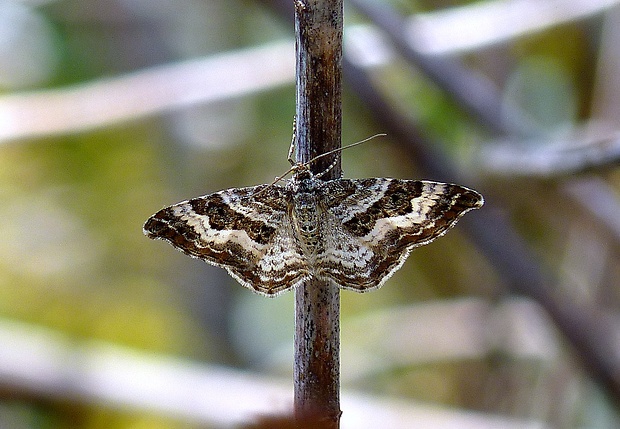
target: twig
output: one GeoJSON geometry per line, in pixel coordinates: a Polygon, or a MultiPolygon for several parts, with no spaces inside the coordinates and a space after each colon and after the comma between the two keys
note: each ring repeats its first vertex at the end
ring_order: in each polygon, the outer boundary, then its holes
{"type": "Polygon", "coordinates": [[[277,87],[290,83],[293,79],[292,46],[286,42],[245,49],[182,62],[162,65],[129,73],[118,77],[97,79],[90,82],[53,89],[24,92],[0,96],[0,144],[7,141],[53,135],[62,135],[90,130],[202,103],[211,103],[277,87]]]}
{"type": "Polygon", "coordinates": [[[504,143],[490,144],[484,145],[478,155],[478,163],[482,170],[493,175],[507,177],[554,177],[563,176],[595,170],[599,171],[604,168],[617,167],[620,163],[620,136],[616,135],[612,137],[601,137],[595,140],[577,136],[572,141],[568,140],[554,143],[538,141],[519,142],[509,141],[504,143]]]}
{"type": "MultiPolygon", "coordinates": [[[[343,11],[342,0],[295,0],[295,6],[297,102],[296,115],[297,124],[295,134],[296,161],[304,163],[326,152],[339,148],[341,131],[342,19],[343,11]]],[[[295,322],[294,404],[296,417],[302,420],[319,419],[318,428],[338,428],[340,419],[339,376],[339,289],[333,284],[313,279],[295,289],[295,322]]],[[[319,159],[311,164],[311,171],[316,174],[324,172],[333,162],[333,156],[319,159]]],[[[338,159],[335,165],[321,177],[327,180],[341,177],[340,163],[338,159]]]]}
{"type": "Polygon", "coordinates": [[[620,200],[618,199],[617,192],[611,185],[601,178],[597,176],[593,176],[565,182],[562,190],[569,198],[582,205],[594,220],[608,231],[608,237],[620,243],[620,219],[617,214],[620,213],[620,200]]]}
{"type": "Polygon", "coordinates": [[[619,0],[547,0],[543,2],[527,0],[492,0],[494,1],[467,3],[463,5],[415,15],[410,22],[410,39],[420,51],[429,54],[453,54],[483,49],[489,46],[512,42],[517,38],[538,33],[559,25],[584,19],[608,10],[618,5],[619,0]]]}

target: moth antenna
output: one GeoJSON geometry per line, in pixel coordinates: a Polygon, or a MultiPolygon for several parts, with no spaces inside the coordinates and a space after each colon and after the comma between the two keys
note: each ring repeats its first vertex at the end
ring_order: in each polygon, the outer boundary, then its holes
{"type": "MultiPolygon", "coordinates": [[[[296,140],[295,136],[296,126],[296,117],[293,118],[293,134],[289,150],[288,159],[292,166],[285,173],[280,176],[276,177],[274,181],[253,195],[258,195],[273,186],[286,177],[286,176],[295,171],[301,169],[300,167],[308,167],[313,162],[321,158],[332,154],[341,152],[346,149],[359,145],[377,137],[385,136],[388,134],[383,133],[379,133],[357,142],[323,153],[303,164],[295,163],[292,156],[295,148],[296,140]]],[[[316,178],[320,178],[335,167],[338,159],[336,158],[333,163],[322,172],[314,176],[316,178]]]]}
{"type": "MultiPolygon", "coordinates": [[[[335,149],[324,153],[315,157],[307,162],[306,165],[308,165],[313,162],[323,157],[330,155],[334,153],[342,152],[343,150],[348,149],[361,144],[369,141],[377,137],[386,136],[388,134],[382,133],[378,133],[362,140],[345,146],[340,148],[335,149]]],[[[330,167],[329,169],[334,168],[330,167]]],[[[325,173],[320,173],[323,174],[325,173]]]]}
{"type": "Polygon", "coordinates": [[[283,174],[282,175],[275,178],[273,182],[267,185],[267,186],[256,193],[253,195],[258,195],[260,194],[277,183],[282,180],[289,174],[299,168],[300,167],[296,164],[290,168],[283,174]]]}
{"type": "MultiPolygon", "coordinates": [[[[317,174],[314,177],[318,179],[327,173],[332,169],[334,168],[338,161],[339,157],[336,157],[334,160],[324,171],[317,174]]],[[[308,162],[307,166],[309,164],[308,162]]]]}
{"type": "MultiPolygon", "coordinates": [[[[305,165],[308,166],[313,162],[323,157],[330,155],[334,153],[339,153],[346,149],[359,145],[377,137],[385,136],[388,134],[383,133],[379,133],[357,142],[347,145],[346,146],[329,151],[317,156],[306,163],[305,165]]],[[[334,168],[337,163],[338,159],[337,157],[332,164],[327,167],[324,171],[315,175],[316,178],[320,178],[334,168]]]]}

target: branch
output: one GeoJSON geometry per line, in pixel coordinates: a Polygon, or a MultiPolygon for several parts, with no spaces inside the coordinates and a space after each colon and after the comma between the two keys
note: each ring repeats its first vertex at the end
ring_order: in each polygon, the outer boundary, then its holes
{"type": "Polygon", "coordinates": [[[564,176],[618,166],[620,162],[620,136],[602,138],[595,141],[576,138],[573,142],[565,141],[554,143],[539,141],[516,142],[512,141],[485,145],[479,152],[477,162],[484,172],[503,177],[542,177],[546,178],[564,176]]]}
{"type": "MultiPolygon", "coordinates": [[[[295,0],[295,19],[297,66],[296,71],[297,85],[295,145],[297,162],[306,162],[326,152],[339,148],[341,143],[341,99],[343,8],[342,0],[295,0]]],[[[295,289],[295,362],[294,366],[295,414],[298,420],[318,420],[316,427],[334,429],[339,428],[340,412],[339,336],[340,298],[338,287],[332,283],[314,278],[295,289]]],[[[338,163],[321,177],[327,180],[341,177],[339,154],[324,157],[310,165],[313,173],[324,173],[337,157],[338,163]]]]}
{"type": "Polygon", "coordinates": [[[292,46],[288,41],[277,44],[266,45],[256,48],[246,49],[178,63],[158,66],[113,78],[96,80],[92,82],[55,89],[18,93],[0,97],[0,143],[12,140],[75,133],[89,130],[202,103],[215,102],[265,90],[290,83],[293,77],[292,46]]]}
{"type": "Polygon", "coordinates": [[[552,27],[587,18],[617,6],[620,0],[495,0],[474,3],[416,15],[411,20],[409,26],[409,40],[421,53],[443,55],[469,52],[502,43],[510,43],[520,37],[544,31],[552,27]]]}

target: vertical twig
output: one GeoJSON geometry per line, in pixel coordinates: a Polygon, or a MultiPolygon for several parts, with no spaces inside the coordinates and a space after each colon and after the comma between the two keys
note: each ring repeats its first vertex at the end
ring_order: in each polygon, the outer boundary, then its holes
{"type": "MultiPolygon", "coordinates": [[[[341,122],[342,26],[342,0],[295,0],[296,60],[297,116],[296,137],[296,158],[298,162],[305,162],[322,153],[340,147],[341,122]]],[[[295,290],[295,327],[294,400],[296,417],[301,420],[321,420],[320,428],[338,428],[340,415],[339,386],[339,289],[333,284],[313,279],[295,290]]],[[[313,173],[324,172],[334,159],[324,159],[311,165],[313,173]]],[[[341,177],[340,162],[321,178],[328,180],[341,177]]]]}

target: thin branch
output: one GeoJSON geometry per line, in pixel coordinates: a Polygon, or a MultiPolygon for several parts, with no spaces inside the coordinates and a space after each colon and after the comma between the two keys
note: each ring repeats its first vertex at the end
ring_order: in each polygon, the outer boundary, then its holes
{"type": "MultiPolygon", "coordinates": [[[[339,155],[317,158],[323,154],[341,148],[341,95],[343,11],[342,0],[295,0],[295,21],[297,65],[296,70],[297,85],[295,145],[297,163],[306,163],[316,158],[310,165],[311,171],[325,180],[339,178],[341,174],[339,155]]],[[[340,419],[340,369],[339,364],[340,342],[340,297],[338,287],[333,283],[313,278],[295,289],[295,361],[294,366],[295,414],[298,419],[305,420],[309,419],[318,420],[316,427],[331,429],[338,429],[340,419]]]]}
{"type": "Polygon", "coordinates": [[[620,166],[620,137],[616,136],[608,138],[602,138],[590,143],[591,139],[576,137],[573,142],[565,141],[550,144],[549,139],[545,141],[534,141],[520,142],[511,141],[487,144],[478,152],[476,162],[483,172],[502,177],[529,177],[548,178],[562,176],[620,166]]]}
{"type": "Polygon", "coordinates": [[[20,139],[69,134],[94,129],[198,104],[211,103],[242,96],[291,83],[294,77],[293,45],[286,41],[254,48],[234,51],[201,59],[154,67],[120,76],[62,88],[13,94],[0,97],[0,143],[20,139]]]}
{"type": "Polygon", "coordinates": [[[620,115],[620,77],[618,71],[620,68],[620,36],[620,8],[618,7],[606,13],[603,17],[598,54],[592,93],[591,116],[601,122],[608,124],[617,128],[617,122],[620,115]]]}
{"type": "Polygon", "coordinates": [[[620,242],[620,209],[620,200],[616,190],[601,178],[595,176],[588,178],[582,178],[565,183],[563,187],[563,192],[576,202],[582,205],[585,210],[594,218],[597,223],[605,227],[609,232],[609,236],[620,242]]]}
{"type": "Polygon", "coordinates": [[[620,4],[620,0],[494,0],[492,1],[478,2],[417,15],[411,18],[408,28],[408,39],[421,52],[427,54],[446,55],[468,52],[503,43],[509,43],[520,37],[544,31],[552,27],[587,18],[603,12],[620,4]]]}

